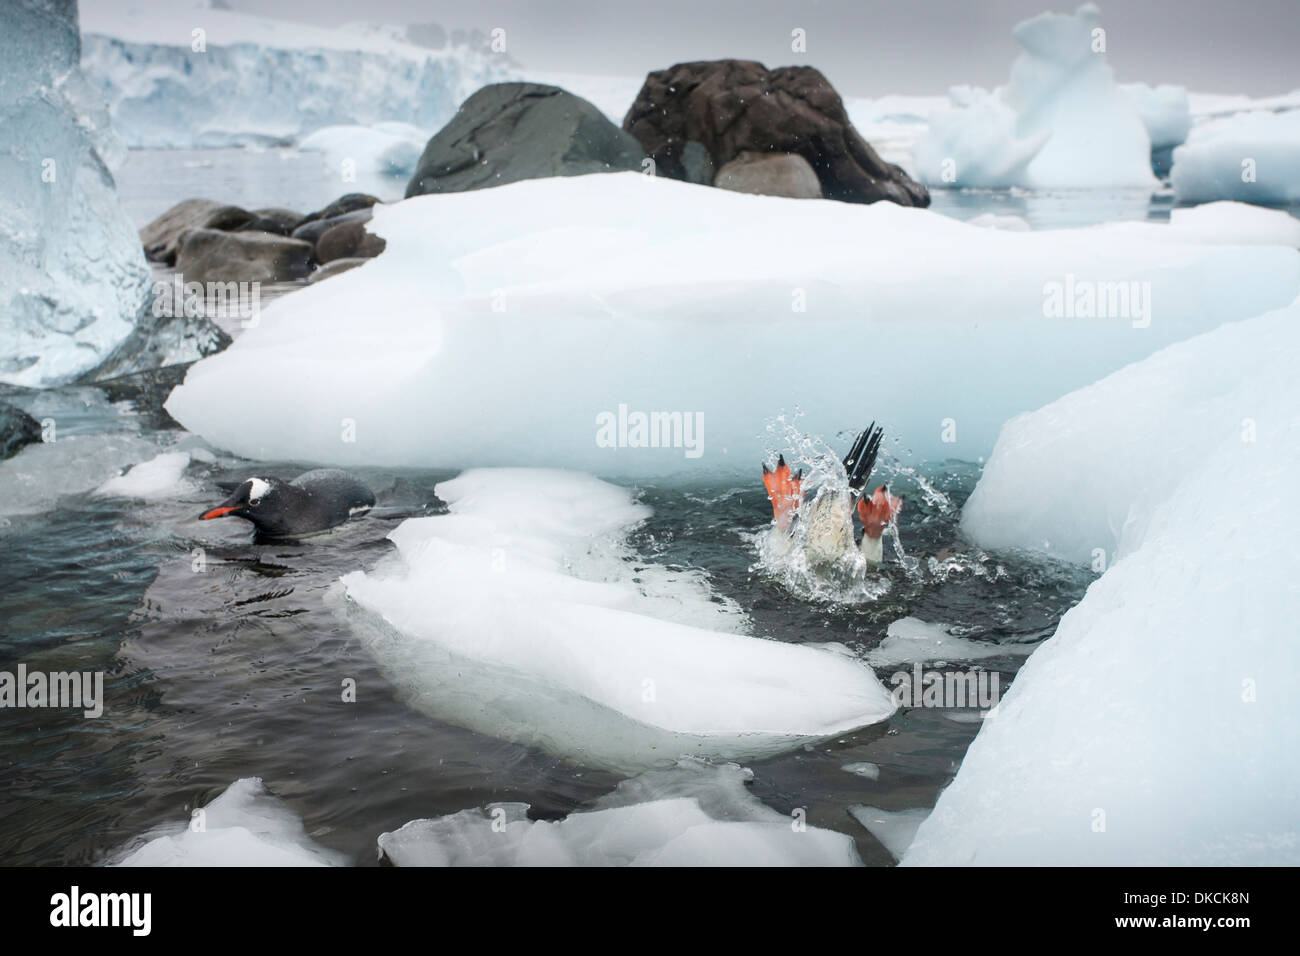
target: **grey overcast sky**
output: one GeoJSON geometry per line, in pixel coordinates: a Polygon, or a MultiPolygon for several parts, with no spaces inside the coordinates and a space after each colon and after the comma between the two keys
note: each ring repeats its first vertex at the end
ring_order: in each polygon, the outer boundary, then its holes
{"type": "MultiPolygon", "coordinates": [[[[953,84],[997,85],[1006,81],[1017,48],[1009,33],[1013,23],[1046,9],[1070,12],[1079,4],[1071,0],[742,0],[309,0],[225,0],[233,9],[330,26],[351,22],[438,22],[447,27],[505,28],[509,53],[524,66],[546,70],[637,75],[683,60],[740,57],[760,60],[771,66],[805,62],[822,69],[843,94],[868,96],[886,93],[941,93],[953,84]],[[807,31],[807,54],[791,53],[789,32],[797,26],[807,31]]],[[[1196,91],[1264,95],[1300,89],[1300,0],[1112,0],[1100,3],[1111,62],[1120,81],[1176,82],[1196,91]]]]}

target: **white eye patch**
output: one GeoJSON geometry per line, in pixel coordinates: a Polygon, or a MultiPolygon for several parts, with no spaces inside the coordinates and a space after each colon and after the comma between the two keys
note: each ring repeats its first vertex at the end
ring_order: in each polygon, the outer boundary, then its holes
{"type": "Polygon", "coordinates": [[[247,480],[251,483],[249,495],[250,501],[257,500],[261,498],[270,491],[271,487],[267,481],[257,477],[252,477],[247,480]]]}

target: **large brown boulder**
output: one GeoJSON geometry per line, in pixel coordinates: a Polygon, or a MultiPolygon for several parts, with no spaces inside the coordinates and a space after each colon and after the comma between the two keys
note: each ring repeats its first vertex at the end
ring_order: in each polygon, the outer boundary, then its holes
{"type": "Polygon", "coordinates": [[[176,259],[176,267],[187,282],[286,281],[305,277],[311,272],[314,249],[312,243],[263,232],[226,232],[210,229],[195,229],[186,234],[176,259]]]}
{"type": "Polygon", "coordinates": [[[234,230],[244,226],[256,218],[253,213],[238,207],[204,199],[189,199],[177,204],[138,231],[148,260],[173,265],[186,233],[195,229],[234,230]]]}
{"type": "Polygon", "coordinates": [[[641,169],[643,155],[635,139],[613,124],[593,104],[560,88],[532,83],[515,82],[486,85],[467,99],[449,123],[429,140],[406,190],[406,197],[485,188],[530,179],[641,169]]]}
{"type": "Polygon", "coordinates": [[[801,155],[790,153],[758,153],[745,151],[722,167],[717,173],[713,185],[733,191],[790,198],[823,198],[819,179],[810,164],[801,155]]]}
{"type": "Polygon", "coordinates": [[[803,157],[815,171],[825,198],[866,203],[887,199],[907,206],[928,206],[929,192],[897,166],[884,162],[852,126],[839,95],[819,71],[810,67],[784,67],[772,70],[755,61],[723,60],[684,63],[650,73],[622,125],[656,163],[656,175],[699,182],[699,160],[690,158],[701,148],[718,171],[745,152],[793,153],[803,157]]]}

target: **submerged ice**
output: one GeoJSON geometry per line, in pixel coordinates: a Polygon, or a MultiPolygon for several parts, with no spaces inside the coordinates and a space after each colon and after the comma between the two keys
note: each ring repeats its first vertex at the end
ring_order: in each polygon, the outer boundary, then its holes
{"type": "Polygon", "coordinates": [[[883,720],[894,711],[894,702],[869,668],[840,654],[746,635],[747,622],[736,606],[714,595],[702,575],[639,561],[623,540],[627,531],[648,514],[628,490],[585,475],[524,469],[473,470],[436,488],[451,514],[405,521],[391,536],[400,555],[388,566],[342,578],[352,619],[373,653],[412,705],[448,722],[550,751],[576,763],[626,770],[670,764],[681,755],[737,760],[774,754],[883,720]]]}
{"type": "Polygon", "coordinates": [[[399,866],[519,865],[528,866],[839,866],[861,864],[852,839],[843,833],[795,823],[795,819],[767,807],[745,789],[753,773],[734,764],[712,765],[697,760],[682,760],[674,768],[648,772],[623,782],[592,809],[574,812],[558,821],[529,820],[527,803],[503,803],[430,819],[415,820],[378,838],[380,854],[399,866]]]}

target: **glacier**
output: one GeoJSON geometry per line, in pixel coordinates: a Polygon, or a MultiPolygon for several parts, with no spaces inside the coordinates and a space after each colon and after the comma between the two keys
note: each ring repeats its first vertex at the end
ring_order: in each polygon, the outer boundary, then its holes
{"type": "Polygon", "coordinates": [[[323,127],[399,121],[430,131],[442,127],[468,95],[483,85],[515,78],[515,67],[506,55],[493,53],[486,43],[446,42],[437,49],[414,42],[409,30],[347,26],[331,29],[187,3],[145,8],[132,0],[100,0],[83,10],[83,70],[105,99],[118,132],[130,147],[185,148],[286,144],[323,127]]]}
{"type": "Polygon", "coordinates": [[[8,6],[0,46],[0,166],[0,381],[35,388],[65,382],[93,368],[130,334],[143,313],[150,286],[149,274],[135,229],[118,202],[112,169],[125,155],[108,126],[104,110],[78,69],[79,40],[75,4],[69,0],[24,0],[8,6]]]}
{"type": "Polygon", "coordinates": [[[884,720],[896,709],[893,699],[868,667],[839,653],[747,636],[748,623],[734,603],[718,598],[700,572],[675,570],[637,558],[625,541],[626,533],[650,513],[629,490],[577,473],[528,469],[475,469],[435,487],[449,515],[406,520],[389,535],[399,551],[393,562],[369,572],[353,572],[340,579],[346,597],[339,608],[411,705],[449,723],[547,750],[577,764],[630,772],[671,763],[682,755],[731,760],[772,755],[884,720]]]}
{"type": "Polygon", "coordinates": [[[714,765],[688,758],[670,769],[648,772],[624,781],[591,809],[574,812],[557,821],[527,819],[528,803],[501,803],[430,819],[413,820],[395,831],[382,834],[378,841],[381,855],[399,866],[840,866],[862,865],[852,839],[845,834],[812,826],[796,827],[794,818],[767,807],[745,789],[753,773],[734,764],[714,765]]]}
{"type": "Polygon", "coordinates": [[[1300,108],[1286,110],[1251,110],[1205,121],[1193,128],[1186,141],[1174,150],[1171,183],[1179,202],[1205,202],[1215,200],[1233,200],[1262,204],[1286,204],[1300,201],[1300,108]]]}
{"type": "Polygon", "coordinates": [[[1293,549],[1300,527],[1294,480],[1300,468],[1300,304],[1299,299],[1284,308],[1216,329],[1171,347],[1008,424],[963,515],[966,534],[985,546],[1042,549],[1104,569],[1080,603],[1064,615],[1055,634],[1034,652],[973,742],[957,774],[917,833],[903,865],[1295,865],[1300,863],[1300,763],[1295,758],[1300,712],[1293,690],[1300,678],[1295,622],[1300,613],[1293,549]]]}
{"type": "Polygon", "coordinates": [[[1158,184],[1151,170],[1151,140],[1136,101],[1116,84],[1105,54],[1105,35],[1097,5],[1087,2],[1072,15],[1044,13],[1017,24],[1012,34],[1023,50],[1013,64],[1009,84],[991,91],[961,86],[950,91],[950,107],[930,112],[928,130],[914,145],[915,166],[926,185],[942,187],[1114,187],[1153,188],[1158,184]]]}
{"type": "Polygon", "coordinates": [[[1300,251],[1279,246],[1217,244],[1212,231],[1183,221],[1033,232],[986,229],[886,202],[865,206],[746,195],[633,173],[535,180],[466,193],[424,196],[378,207],[367,228],[387,239],[387,251],[359,268],[269,303],[259,326],[242,332],[228,350],[194,364],[165,404],[171,416],[212,444],[250,458],[351,465],[459,468],[527,463],[617,477],[753,475],[772,442],[765,425],[782,412],[802,411],[799,428],[825,437],[859,429],[873,417],[887,428],[886,460],[976,459],[989,453],[1002,423],[1195,333],[1288,304],[1300,291],[1300,251]],[[1150,319],[1048,317],[1045,293],[1070,284],[1149,283],[1150,319]],[[632,427],[599,444],[600,421],[630,421],[637,412],[702,422],[698,455],[683,442],[640,443],[632,427]]]}

